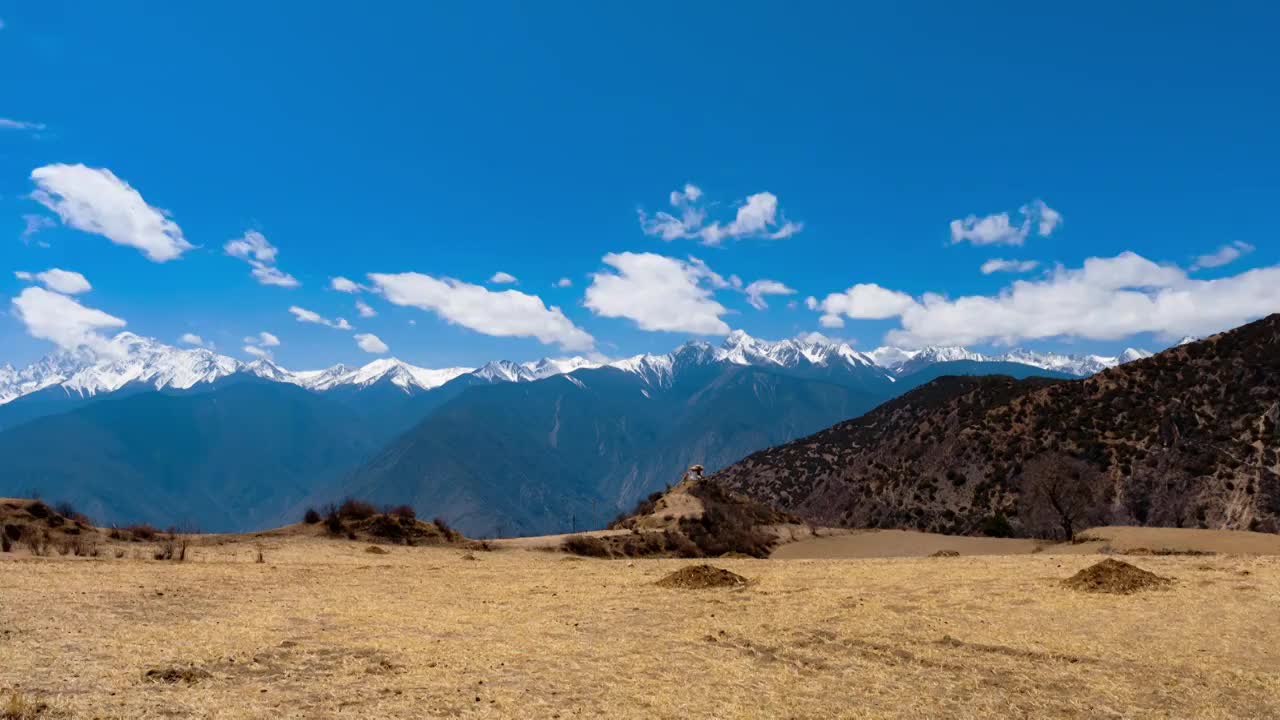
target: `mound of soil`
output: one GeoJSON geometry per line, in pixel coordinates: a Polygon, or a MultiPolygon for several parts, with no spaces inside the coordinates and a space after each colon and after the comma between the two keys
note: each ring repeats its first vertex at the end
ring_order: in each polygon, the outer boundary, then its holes
{"type": "Polygon", "coordinates": [[[747,579],[735,573],[709,565],[703,564],[683,568],[664,577],[656,582],[657,586],[679,589],[701,589],[731,587],[743,587],[748,583],[747,579]]]}
{"type": "Polygon", "coordinates": [[[1082,570],[1062,582],[1066,587],[1085,592],[1127,594],[1149,589],[1166,586],[1172,583],[1171,579],[1160,576],[1122,561],[1106,559],[1098,563],[1082,570]]]}
{"type": "Polygon", "coordinates": [[[388,554],[389,551],[379,546],[375,545],[369,545],[365,550],[366,553],[375,554],[388,554]]]}

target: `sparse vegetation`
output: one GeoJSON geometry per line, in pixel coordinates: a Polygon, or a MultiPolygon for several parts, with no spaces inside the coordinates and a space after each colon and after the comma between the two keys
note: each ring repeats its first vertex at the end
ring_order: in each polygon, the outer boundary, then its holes
{"type": "Polygon", "coordinates": [[[304,514],[304,523],[313,525],[321,522],[323,518],[319,512],[314,508],[307,508],[304,514]]]}
{"type": "Polygon", "coordinates": [[[996,377],[941,377],[867,413],[806,438],[754,454],[713,476],[727,487],[786,509],[804,507],[810,521],[825,525],[913,529],[960,534],[1002,534],[1064,540],[1083,527],[1098,523],[1280,531],[1280,454],[1275,440],[1280,414],[1280,315],[1274,315],[1218,336],[1176,348],[1077,381],[996,377]]]}

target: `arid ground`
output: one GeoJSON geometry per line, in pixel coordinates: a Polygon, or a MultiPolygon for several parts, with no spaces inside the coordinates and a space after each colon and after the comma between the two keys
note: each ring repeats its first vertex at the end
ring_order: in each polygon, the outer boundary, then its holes
{"type": "Polygon", "coordinates": [[[910,558],[781,559],[834,552],[796,542],[768,560],[720,559],[711,562],[751,580],[741,589],[676,590],[653,584],[667,573],[698,561],[578,559],[547,551],[509,548],[491,552],[385,546],[386,554],[367,552],[367,544],[284,533],[198,540],[185,562],[155,561],[144,543],[108,544],[97,558],[0,556],[0,716],[130,718],[153,717],[267,718],[388,717],[645,718],[1082,717],[1280,718],[1280,557],[1267,555],[1153,555],[1131,531],[1123,540],[1140,554],[1115,556],[1175,581],[1170,587],[1126,595],[1092,594],[1064,588],[1060,581],[1103,558],[1097,544],[1010,549],[1025,554],[975,555],[986,550],[960,538],[957,557],[919,557],[948,544],[934,536],[881,538],[910,558]]]}

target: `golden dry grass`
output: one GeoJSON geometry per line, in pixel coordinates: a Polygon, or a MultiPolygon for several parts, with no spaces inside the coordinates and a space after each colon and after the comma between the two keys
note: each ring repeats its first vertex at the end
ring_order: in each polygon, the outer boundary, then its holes
{"type": "Polygon", "coordinates": [[[1094,554],[843,560],[713,560],[752,581],[743,589],[684,591],[659,588],[654,581],[694,560],[596,561],[539,551],[476,552],[474,562],[452,549],[390,547],[387,555],[366,554],[364,544],[283,534],[242,539],[209,538],[185,564],[126,558],[0,558],[0,698],[15,690],[29,703],[48,703],[44,717],[376,718],[425,717],[565,718],[1160,717],[1177,718],[1280,717],[1280,558],[1243,556],[1127,558],[1135,564],[1176,580],[1172,587],[1125,596],[1094,595],[1066,590],[1060,581],[1101,558],[1094,554]]]}

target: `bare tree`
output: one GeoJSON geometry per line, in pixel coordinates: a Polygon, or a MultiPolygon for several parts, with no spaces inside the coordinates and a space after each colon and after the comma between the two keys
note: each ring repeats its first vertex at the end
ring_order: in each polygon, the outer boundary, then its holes
{"type": "Polygon", "coordinates": [[[1047,453],[1034,457],[1023,465],[1019,514],[1025,525],[1033,534],[1055,536],[1060,533],[1068,541],[1074,539],[1076,532],[1101,513],[1097,487],[1100,474],[1086,462],[1057,453],[1047,453]]]}

